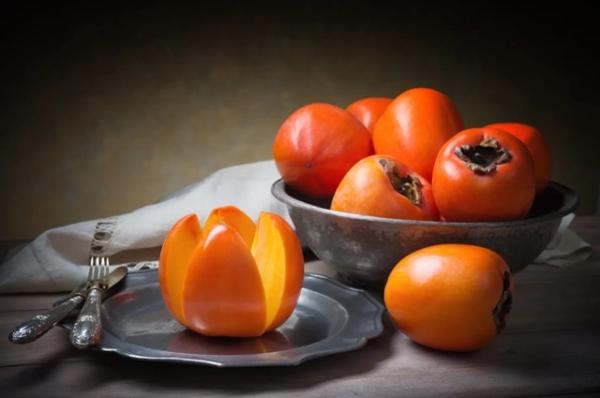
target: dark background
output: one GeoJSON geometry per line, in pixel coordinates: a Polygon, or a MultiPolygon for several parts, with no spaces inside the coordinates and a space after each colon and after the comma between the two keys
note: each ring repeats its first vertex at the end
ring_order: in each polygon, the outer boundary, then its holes
{"type": "Polygon", "coordinates": [[[595,212],[600,175],[599,132],[600,113],[597,50],[599,37],[595,13],[583,3],[515,2],[395,2],[391,3],[339,2],[241,3],[220,0],[217,4],[158,2],[135,2],[87,4],[16,2],[2,6],[1,122],[0,173],[2,188],[0,207],[0,238],[29,238],[52,226],[123,212],[147,204],[224,166],[271,157],[271,141],[284,118],[305,103],[320,101],[344,106],[364,96],[394,96],[414,86],[428,86],[444,92],[456,102],[468,127],[501,121],[521,121],[537,126],[548,139],[554,158],[553,178],[575,189],[582,197],[579,213],[595,212]]]}

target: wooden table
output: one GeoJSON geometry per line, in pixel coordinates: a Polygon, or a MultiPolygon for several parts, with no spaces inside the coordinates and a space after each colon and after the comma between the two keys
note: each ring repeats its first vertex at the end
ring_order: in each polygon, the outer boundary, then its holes
{"type": "MultiPolygon", "coordinates": [[[[413,344],[387,321],[384,333],[359,350],[309,361],[299,366],[287,367],[221,369],[206,367],[137,361],[106,353],[76,350],[69,345],[66,332],[58,327],[36,342],[21,346],[12,345],[3,337],[0,341],[0,397],[21,396],[150,397],[227,396],[244,395],[278,397],[284,396],[297,397],[360,396],[375,397],[420,396],[530,396],[600,395],[600,217],[579,217],[572,228],[595,246],[592,256],[588,261],[563,268],[533,265],[515,276],[517,290],[506,330],[488,347],[477,352],[465,354],[437,352],[413,344]]],[[[14,325],[50,305],[59,295],[0,295],[0,335],[5,336],[14,325]]],[[[312,262],[306,265],[309,271],[332,273],[327,266],[319,262],[312,262]]]]}

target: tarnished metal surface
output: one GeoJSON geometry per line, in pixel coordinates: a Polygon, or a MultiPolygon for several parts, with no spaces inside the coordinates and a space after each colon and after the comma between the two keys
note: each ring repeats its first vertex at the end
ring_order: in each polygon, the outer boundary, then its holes
{"type": "MultiPolygon", "coordinates": [[[[209,365],[223,367],[295,365],[313,358],[361,348],[368,339],[378,336],[383,330],[382,320],[383,308],[382,304],[365,291],[349,287],[324,276],[306,273],[297,306],[288,320],[276,330],[257,338],[228,338],[206,337],[190,331],[173,319],[164,304],[159,288],[156,270],[129,273],[121,290],[103,303],[102,315],[103,332],[99,350],[113,352],[136,359],[209,365]]],[[[72,328],[72,322],[62,325],[68,329],[72,328]]]]}
{"type": "Polygon", "coordinates": [[[537,198],[528,218],[509,222],[489,222],[473,223],[422,221],[378,218],[328,210],[327,202],[317,202],[289,189],[281,179],[272,185],[272,194],[286,205],[302,244],[309,247],[320,259],[334,266],[343,280],[356,286],[381,289],[394,265],[404,256],[420,248],[439,243],[468,243],[487,247],[499,253],[507,262],[513,272],[517,272],[533,261],[549,243],[556,231],[563,216],[575,210],[578,204],[578,197],[571,189],[552,181],[545,192],[537,198]]]}

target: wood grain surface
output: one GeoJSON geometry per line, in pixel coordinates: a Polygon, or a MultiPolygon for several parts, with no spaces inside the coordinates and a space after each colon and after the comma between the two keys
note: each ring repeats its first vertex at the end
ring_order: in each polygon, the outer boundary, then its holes
{"type": "MultiPolygon", "coordinates": [[[[0,397],[67,396],[104,397],[216,397],[245,395],[267,397],[364,397],[477,396],[600,396],[600,217],[589,216],[576,218],[573,229],[593,245],[593,254],[587,261],[562,268],[533,264],[515,276],[517,290],[507,329],[489,346],[477,352],[464,354],[438,352],[416,345],[394,328],[386,317],[384,333],[359,350],[309,361],[299,366],[285,367],[220,369],[201,366],[167,364],[133,360],[112,354],[77,350],[69,345],[67,333],[58,327],[36,342],[20,346],[10,344],[6,338],[0,339],[0,397]]],[[[0,295],[0,333],[5,337],[13,326],[51,304],[60,295],[0,295]]],[[[333,275],[333,271],[325,264],[315,261],[307,264],[307,270],[333,275]]]]}

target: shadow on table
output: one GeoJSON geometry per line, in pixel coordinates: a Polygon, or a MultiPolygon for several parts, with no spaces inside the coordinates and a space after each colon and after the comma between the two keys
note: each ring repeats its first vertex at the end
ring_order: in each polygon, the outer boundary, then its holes
{"type": "Polygon", "coordinates": [[[408,338],[397,331],[385,316],[383,334],[358,350],[311,360],[299,366],[247,368],[216,368],[204,366],[138,361],[113,354],[88,351],[78,351],[67,345],[59,351],[32,365],[22,365],[4,373],[0,379],[2,396],[34,396],[38,395],[67,396],[71,393],[85,391],[87,396],[128,396],[144,394],[151,395],[186,396],[200,394],[254,394],[265,393],[277,396],[284,392],[297,393],[330,389],[341,385],[362,386],[374,374],[381,385],[364,386],[375,391],[398,385],[425,391],[429,388],[426,380],[443,380],[459,392],[471,391],[472,395],[485,396],[496,387],[535,392],[599,391],[597,367],[600,347],[597,343],[597,330],[550,330],[545,333],[526,332],[505,334],[483,350],[469,353],[454,353],[432,350],[411,342],[408,338]],[[386,374],[397,378],[396,382],[382,379],[386,374]]]}
{"type": "Polygon", "coordinates": [[[11,377],[6,379],[0,379],[0,385],[4,385],[0,389],[1,396],[13,396],[13,393],[21,393],[28,388],[33,387],[38,383],[42,383],[46,380],[51,380],[56,377],[62,370],[59,364],[85,361],[85,353],[77,350],[69,345],[65,345],[63,348],[44,358],[43,362],[37,362],[31,365],[25,365],[11,377]],[[14,387],[15,391],[11,391],[14,387]]]}

